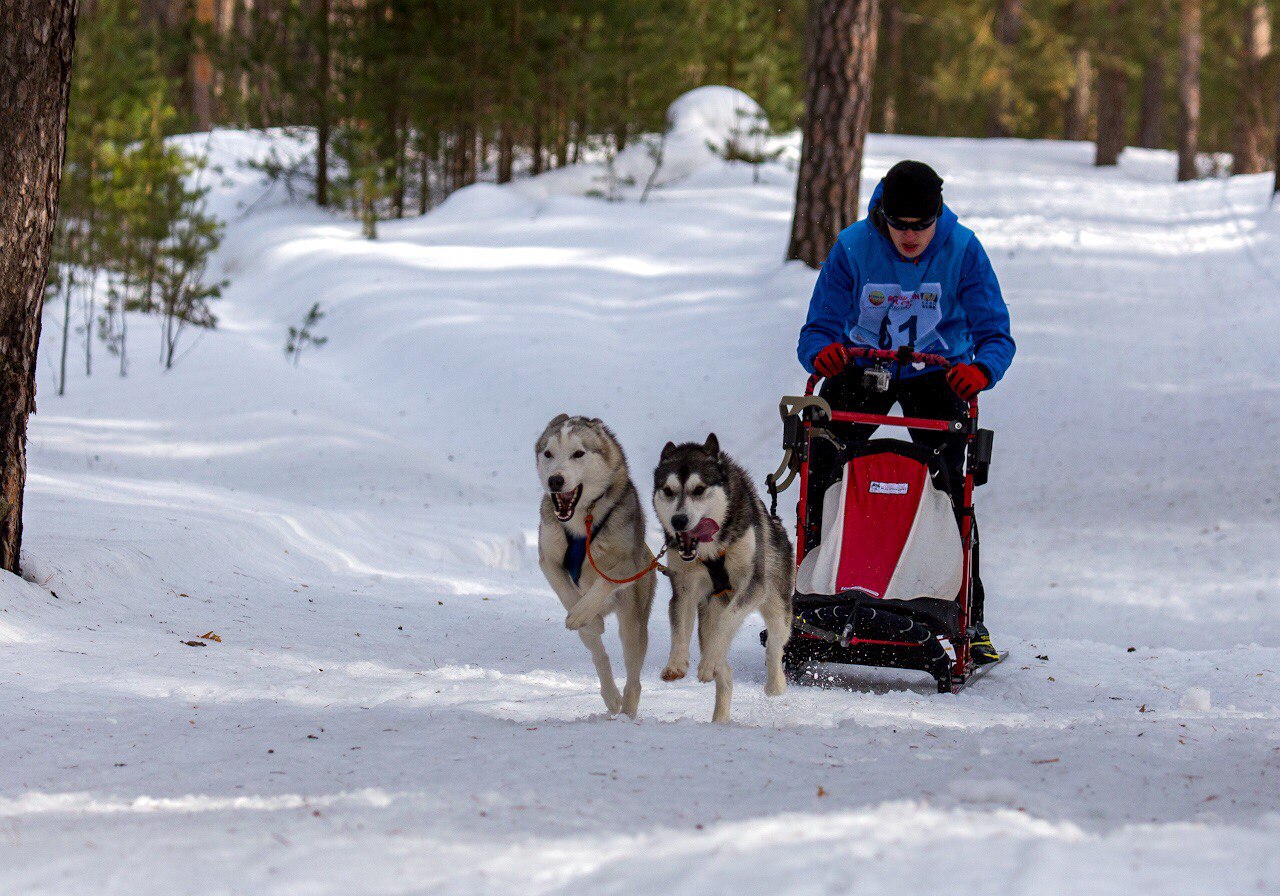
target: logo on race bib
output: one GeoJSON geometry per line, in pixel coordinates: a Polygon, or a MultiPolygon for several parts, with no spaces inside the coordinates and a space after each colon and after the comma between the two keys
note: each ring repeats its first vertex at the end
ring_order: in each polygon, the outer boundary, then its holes
{"type": "Polygon", "coordinates": [[[870,304],[877,307],[883,305],[886,300],[886,296],[885,293],[879,290],[872,290],[867,297],[870,304]]]}
{"type": "Polygon", "coordinates": [[[871,481],[869,491],[873,494],[904,495],[908,493],[909,488],[909,484],[904,482],[887,482],[871,481]]]}

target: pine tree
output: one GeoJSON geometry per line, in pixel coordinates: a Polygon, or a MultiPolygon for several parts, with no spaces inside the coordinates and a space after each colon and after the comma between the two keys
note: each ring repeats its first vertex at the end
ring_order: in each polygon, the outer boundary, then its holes
{"type": "Polygon", "coordinates": [[[1275,150],[1273,156],[1275,163],[1275,177],[1273,183],[1273,203],[1275,195],[1280,194],[1280,116],[1277,116],[1276,135],[1275,150]]]}
{"type": "Polygon", "coordinates": [[[19,572],[26,465],[26,430],[28,416],[35,411],[35,369],[41,322],[41,307],[50,260],[65,139],[77,10],[76,0],[7,0],[0,8],[0,129],[0,232],[5,235],[4,251],[0,253],[0,569],[19,572]]]}
{"type": "Polygon", "coordinates": [[[995,95],[988,112],[987,137],[1009,137],[1014,133],[1011,120],[1014,86],[1011,75],[1017,55],[1017,46],[1022,35],[1024,10],[1023,0],[998,0],[993,30],[1001,66],[1005,71],[1005,77],[1001,78],[996,87],[995,95]]]}
{"type": "Polygon", "coordinates": [[[873,121],[878,122],[877,131],[888,134],[897,132],[899,96],[902,85],[902,51],[905,27],[905,14],[901,0],[882,0],[881,33],[879,44],[885,64],[876,67],[876,85],[873,91],[873,102],[878,101],[878,113],[873,113],[873,121]]]}
{"type": "Polygon", "coordinates": [[[1148,0],[1149,10],[1152,17],[1152,28],[1150,46],[1143,70],[1137,145],[1146,148],[1158,148],[1163,145],[1165,112],[1167,35],[1170,13],[1170,0],[1148,0]]]}
{"type": "Polygon", "coordinates": [[[1180,0],[1179,59],[1178,82],[1178,158],[1177,181],[1194,180],[1198,176],[1197,165],[1201,106],[1200,75],[1202,44],[1202,0],[1180,0]]]}
{"type": "Polygon", "coordinates": [[[1129,31],[1126,13],[1131,0],[1106,0],[1103,31],[1104,35],[1098,61],[1099,74],[1098,79],[1096,120],[1097,128],[1095,166],[1115,166],[1124,147],[1128,133],[1128,119],[1127,115],[1129,83],[1127,60],[1122,47],[1122,42],[1129,31]]]}
{"type": "Polygon", "coordinates": [[[1263,171],[1267,163],[1267,145],[1268,129],[1265,107],[1265,63],[1271,52],[1271,11],[1266,0],[1247,0],[1239,14],[1240,28],[1240,52],[1238,56],[1237,97],[1235,116],[1232,130],[1234,134],[1234,160],[1232,172],[1236,174],[1251,174],[1263,171]]]}
{"type": "Polygon", "coordinates": [[[813,268],[819,267],[840,231],[857,220],[863,148],[869,123],[879,15],[877,0],[812,0],[810,8],[808,70],[802,152],[788,258],[801,260],[813,268]]]}

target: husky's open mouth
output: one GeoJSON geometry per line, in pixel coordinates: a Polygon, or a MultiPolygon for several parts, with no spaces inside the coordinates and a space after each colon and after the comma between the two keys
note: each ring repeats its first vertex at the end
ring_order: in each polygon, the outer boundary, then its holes
{"type": "Polygon", "coordinates": [[[675,544],[682,559],[686,561],[691,561],[696,557],[699,539],[693,530],[675,533],[675,544]]]}
{"type": "Polygon", "coordinates": [[[557,517],[562,522],[568,522],[572,517],[583,491],[581,483],[575,490],[567,492],[552,492],[553,507],[557,517]]]}
{"type": "Polygon", "coordinates": [[[713,520],[709,518],[703,518],[694,528],[674,534],[675,545],[682,559],[686,561],[692,561],[696,557],[699,543],[712,542],[719,530],[719,525],[713,520]]]}

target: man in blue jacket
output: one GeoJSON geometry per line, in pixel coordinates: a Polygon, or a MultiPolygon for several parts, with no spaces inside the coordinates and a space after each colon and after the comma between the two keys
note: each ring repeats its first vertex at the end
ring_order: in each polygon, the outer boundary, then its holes
{"type": "MultiPolygon", "coordinates": [[[[805,369],[826,378],[819,392],[834,408],[884,414],[898,401],[907,416],[956,419],[966,415],[968,400],[1001,380],[1015,353],[1008,311],[989,259],[973,232],[959,223],[956,214],[942,202],[942,180],[931,167],[919,161],[903,161],[893,166],[873,192],[868,217],[841,231],[819,274],[798,345],[798,357],[805,369]],[[912,344],[916,351],[942,355],[955,365],[945,371],[937,367],[897,369],[884,391],[864,379],[865,360],[849,358],[847,346],[892,349],[912,344]]],[[[940,433],[912,430],[913,441],[941,449],[957,499],[961,493],[965,443],[940,433]]],[[[972,645],[976,663],[999,659],[983,621],[983,588],[978,573],[977,531],[975,522],[973,559],[974,615],[979,631],[972,645]]],[[[840,425],[831,427],[845,442],[867,439],[873,427],[840,425]]],[[[821,468],[821,453],[815,448],[814,466],[821,468]]]]}

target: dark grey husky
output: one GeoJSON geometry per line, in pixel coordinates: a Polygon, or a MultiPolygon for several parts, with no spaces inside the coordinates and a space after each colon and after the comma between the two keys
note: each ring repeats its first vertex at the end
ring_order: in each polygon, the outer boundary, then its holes
{"type": "Polygon", "coordinates": [[[727,660],[730,643],[748,615],[757,609],[763,616],[768,633],[766,656],[767,678],[765,693],[773,697],[785,692],[786,684],[782,663],[783,648],[790,637],[794,580],[793,549],[782,523],[768,513],[746,471],[720,451],[716,435],[710,434],[705,443],[666,444],[655,472],[653,503],[667,539],[669,569],[673,592],[670,607],[672,638],[670,659],[661,676],[668,682],[684,677],[688,670],[692,632],[696,616],[700,643],[699,681],[717,681],[713,722],[729,722],[733,676],[727,660]]]}

